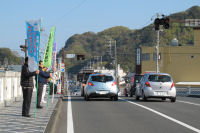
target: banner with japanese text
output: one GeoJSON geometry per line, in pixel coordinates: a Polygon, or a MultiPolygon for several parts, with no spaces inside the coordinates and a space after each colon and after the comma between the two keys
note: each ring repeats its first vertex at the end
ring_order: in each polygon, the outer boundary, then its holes
{"type": "Polygon", "coordinates": [[[29,70],[32,72],[38,69],[39,53],[40,37],[40,26],[41,20],[30,20],[32,21],[28,21],[26,22],[27,36],[27,40],[28,54],[29,62],[28,60],[29,70]]]}
{"type": "Polygon", "coordinates": [[[51,30],[49,38],[48,43],[46,47],[43,61],[43,66],[49,68],[51,68],[52,62],[52,55],[53,47],[54,39],[55,27],[52,27],[51,30]]]}

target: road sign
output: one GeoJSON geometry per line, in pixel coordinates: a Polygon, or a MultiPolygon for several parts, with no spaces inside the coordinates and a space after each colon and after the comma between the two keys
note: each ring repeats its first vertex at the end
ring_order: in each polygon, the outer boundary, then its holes
{"type": "Polygon", "coordinates": [[[66,58],[75,58],[75,54],[66,54],[66,58]]]}
{"type": "Polygon", "coordinates": [[[65,72],[65,64],[63,63],[61,63],[61,72],[65,72]]]}
{"type": "Polygon", "coordinates": [[[185,19],[185,26],[194,27],[200,27],[200,19],[185,19]]]}

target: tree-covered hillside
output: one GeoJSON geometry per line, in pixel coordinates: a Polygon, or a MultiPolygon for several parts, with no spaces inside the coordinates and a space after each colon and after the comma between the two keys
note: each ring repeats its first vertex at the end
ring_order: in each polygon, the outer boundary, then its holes
{"type": "MultiPolygon", "coordinates": [[[[109,40],[116,40],[118,56],[118,62],[125,71],[129,71],[134,72],[135,64],[135,49],[139,46],[152,46],[152,47],[156,45],[156,33],[154,29],[154,25],[150,23],[150,25],[145,27],[141,29],[136,29],[132,30],[126,27],[120,26],[113,27],[97,33],[88,32],[81,34],[77,34],[70,37],[66,42],[64,48],[67,54],[86,54],[86,61],[76,61],[76,59],[66,59],[67,65],[66,65],[70,72],[76,72],[88,61],[94,56],[103,56],[103,61],[104,65],[109,66],[111,61],[110,57],[107,52],[109,50],[107,46],[109,40]]],[[[170,23],[170,28],[160,32],[160,46],[166,45],[170,45],[173,38],[177,38],[179,40],[179,44],[184,45],[193,45],[193,29],[189,27],[184,27],[184,23],[178,23],[172,22],[174,23],[170,23]]],[[[195,6],[183,12],[176,13],[169,16],[170,20],[182,20],[191,18],[196,19],[200,18],[200,6],[195,6]]]]}
{"type": "Polygon", "coordinates": [[[0,64],[2,65],[4,62],[4,58],[7,58],[8,60],[8,64],[11,64],[16,65],[21,64],[22,61],[20,60],[22,59],[14,55],[12,51],[8,48],[0,48],[0,64]]]}

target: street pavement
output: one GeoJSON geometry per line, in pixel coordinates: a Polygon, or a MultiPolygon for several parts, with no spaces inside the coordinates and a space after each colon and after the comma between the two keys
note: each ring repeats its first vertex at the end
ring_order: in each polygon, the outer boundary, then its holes
{"type": "MultiPolygon", "coordinates": [[[[35,102],[36,96],[34,92],[33,94],[30,112],[31,117],[30,118],[24,117],[21,116],[22,108],[22,98],[18,101],[13,103],[10,105],[6,107],[0,108],[0,133],[43,133],[45,130],[52,113],[53,112],[57,102],[58,102],[59,97],[60,96],[56,94],[53,102],[52,104],[51,97],[50,95],[50,99],[48,107],[47,108],[46,104],[42,104],[43,108],[44,109],[37,109],[36,116],[36,120],[35,117],[35,102]]],[[[47,94],[45,100],[47,101],[47,94]]]]}
{"type": "Polygon", "coordinates": [[[200,98],[186,97],[177,97],[177,102],[171,104],[170,100],[163,101],[159,99],[151,99],[146,102],[141,100],[137,102],[134,97],[125,97],[121,96],[119,101],[111,101],[108,99],[94,99],[90,101],[84,101],[84,98],[79,96],[66,96],[63,100],[62,105],[62,109],[59,115],[59,119],[56,124],[56,131],[59,133],[70,133],[68,132],[75,133],[191,133],[195,132],[200,133],[200,98]],[[71,103],[72,119],[70,115],[70,109],[68,104],[71,103]],[[70,130],[67,129],[71,126],[70,130]]]}

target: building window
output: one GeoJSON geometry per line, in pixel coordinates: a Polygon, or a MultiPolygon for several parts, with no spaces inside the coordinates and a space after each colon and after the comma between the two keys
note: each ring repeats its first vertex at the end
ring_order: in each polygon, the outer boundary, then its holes
{"type": "Polygon", "coordinates": [[[142,56],[142,60],[145,61],[150,60],[150,53],[143,53],[142,56]]]}
{"type": "MultiPolygon", "coordinates": [[[[153,60],[156,61],[156,53],[153,53],[153,60]]],[[[159,53],[159,56],[158,60],[161,60],[161,53],[159,53]]]]}

